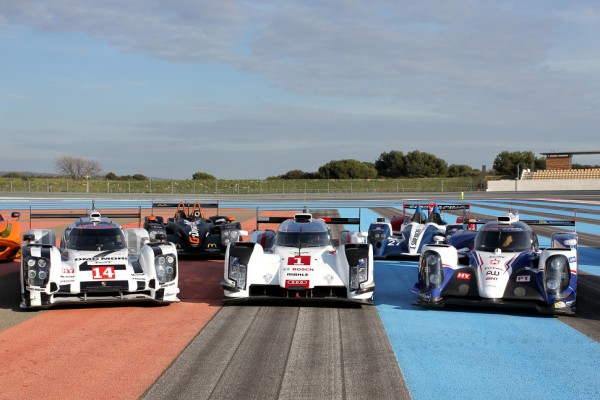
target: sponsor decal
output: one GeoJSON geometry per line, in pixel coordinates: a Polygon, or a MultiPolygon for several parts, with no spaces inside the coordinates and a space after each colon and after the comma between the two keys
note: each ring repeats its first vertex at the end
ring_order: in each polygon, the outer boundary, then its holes
{"type": "Polygon", "coordinates": [[[431,300],[431,295],[429,294],[421,294],[420,296],[419,294],[419,298],[423,301],[426,302],[430,302],[431,300]]]}
{"type": "Polygon", "coordinates": [[[67,268],[63,267],[62,270],[62,274],[74,274],[75,272],[75,270],[71,268],[67,268]]]}
{"type": "Polygon", "coordinates": [[[496,259],[490,259],[489,262],[491,265],[498,265],[501,261],[502,260],[496,259]]]}
{"type": "Polygon", "coordinates": [[[416,246],[417,243],[422,230],[424,229],[420,228],[416,228],[414,232],[414,235],[411,241],[411,244],[409,244],[413,247],[416,246]]]}
{"type": "Polygon", "coordinates": [[[499,279],[496,277],[488,277],[487,276],[486,281],[496,281],[499,279]]]}
{"type": "Polygon", "coordinates": [[[299,267],[297,268],[295,267],[290,269],[293,271],[304,271],[311,272],[315,270],[313,268],[305,267],[299,267]]]}
{"type": "Polygon", "coordinates": [[[309,280],[286,280],[285,283],[285,288],[296,287],[308,288],[309,286],[309,280]]]}
{"type": "Polygon", "coordinates": [[[92,279],[97,280],[108,280],[115,279],[115,270],[114,266],[93,266],[91,267],[92,273],[92,279]]]}
{"type": "Polygon", "coordinates": [[[307,277],[308,275],[308,273],[287,273],[286,276],[291,277],[307,277]]]}
{"type": "Polygon", "coordinates": [[[470,280],[471,278],[471,273],[461,272],[460,271],[457,275],[457,279],[466,280],[470,280]]]}
{"type": "Polygon", "coordinates": [[[208,243],[207,246],[207,248],[212,248],[216,249],[217,248],[217,244],[215,243],[208,243]]]}
{"type": "Polygon", "coordinates": [[[291,257],[288,257],[287,265],[310,265],[311,263],[311,256],[295,256],[291,257]]]}
{"type": "Polygon", "coordinates": [[[498,271],[486,271],[486,276],[491,275],[496,276],[500,275],[500,272],[498,271]]]}
{"type": "Polygon", "coordinates": [[[573,257],[569,257],[568,261],[569,263],[573,263],[577,262],[577,259],[574,255],[573,257]]]}
{"type": "Polygon", "coordinates": [[[523,275],[521,276],[517,276],[516,278],[516,282],[530,282],[530,276],[528,275],[523,275]]]}
{"type": "Polygon", "coordinates": [[[28,288],[27,286],[27,290],[35,292],[45,292],[45,288],[38,288],[29,286],[28,288]]]}
{"type": "Polygon", "coordinates": [[[81,257],[79,258],[75,258],[75,261],[85,261],[100,262],[119,261],[126,260],[129,258],[125,257],[84,257],[86,258],[81,257]]]}

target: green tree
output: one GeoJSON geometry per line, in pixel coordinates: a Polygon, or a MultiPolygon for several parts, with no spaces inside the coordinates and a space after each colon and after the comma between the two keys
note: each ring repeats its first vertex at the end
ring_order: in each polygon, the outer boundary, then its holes
{"type": "Polygon", "coordinates": [[[142,181],[147,181],[148,179],[145,175],[141,174],[134,174],[131,178],[133,179],[131,180],[142,181]]]}
{"type": "Polygon", "coordinates": [[[442,177],[447,176],[448,170],[448,166],[445,160],[439,158],[432,154],[415,150],[406,154],[405,158],[406,162],[406,175],[411,178],[422,177],[442,177]]]}
{"type": "Polygon", "coordinates": [[[545,165],[545,159],[539,160],[532,151],[517,151],[511,152],[507,151],[503,151],[497,155],[493,163],[493,168],[497,174],[507,176],[511,178],[517,178],[517,173],[526,169],[535,169],[537,165],[545,165]]]}
{"type": "Polygon", "coordinates": [[[305,175],[305,172],[301,170],[297,169],[293,170],[288,171],[286,174],[285,174],[281,176],[281,179],[304,179],[305,175]]]}
{"type": "Polygon", "coordinates": [[[218,179],[214,176],[205,172],[197,172],[193,174],[192,179],[195,180],[214,180],[218,179]]]}
{"type": "Polygon", "coordinates": [[[376,160],[374,165],[380,177],[394,178],[398,178],[406,175],[406,161],[404,155],[402,151],[392,150],[393,151],[381,153],[378,159],[376,160]]]}
{"type": "Polygon", "coordinates": [[[340,160],[331,161],[318,168],[318,176],[323,179],[371,179],[377,177],[377,171],[372,163],[363,162],[352,159],[346,159],[340,160]]]}
{"type": "Polygon", "coordinates": [[[453,164],[448,167],[448,172],[447,177],[470,177],[474,176],[479,175],[480,171],[467,165],[453,164]]]}
{"type": "Polygon", "coordinates": [[[119,178],[115,173],[111,172],[110,172],[105,175],[105,179],[110,180],[118,180],[119,178]]]}

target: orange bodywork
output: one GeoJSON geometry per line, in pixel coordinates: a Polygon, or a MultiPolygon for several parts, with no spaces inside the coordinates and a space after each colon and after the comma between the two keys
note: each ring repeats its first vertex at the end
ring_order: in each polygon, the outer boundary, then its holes
{"type": "Polygon", "coordinates": [[[21,231],[19,222],[15,220],[7,220],[0,212],[0,261],[7,260],[11,260],[20,256],[20,251],[21,231]]]}

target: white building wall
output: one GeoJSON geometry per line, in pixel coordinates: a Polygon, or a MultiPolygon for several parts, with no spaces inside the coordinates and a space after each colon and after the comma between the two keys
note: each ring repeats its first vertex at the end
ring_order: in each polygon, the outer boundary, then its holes
{"type": "Polygon", "coordinates": [[[557,180],[508,180],[488,181],[487,186],[487,191],[541,191],[572,190],[600,190],[600,179],[585,179],[573,180],[559,179],[557,180]]]}

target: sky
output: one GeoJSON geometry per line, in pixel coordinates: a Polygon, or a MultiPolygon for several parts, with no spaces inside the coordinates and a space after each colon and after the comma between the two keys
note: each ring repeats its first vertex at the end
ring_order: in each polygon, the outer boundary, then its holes
{"type": "MultiPolygon", "coordinates": [[[[221,179],[263,179],[297,169],[312,173],[331,160],[352,159],[374,163],[383,152],[419,150],[433,154],[449,163],[491,168],[495,158],[501,151],[531,151],[537,154],[553,151],[600,151],[600,2],[596,0],[445,0],[441,1],[371,0],[53,0],[35,1],[0,0],[0,135],[2,146],[0,171],[55,173],[55,161],[65,155],[98,161],[104,173],[135,174],[171,179],[191,179],[194,172],[207,172],[221,179]]],[[[600,156],[574,156],[573,163],[600,164],[600,156]]]]}

